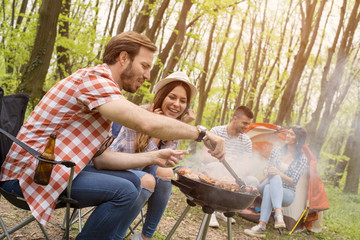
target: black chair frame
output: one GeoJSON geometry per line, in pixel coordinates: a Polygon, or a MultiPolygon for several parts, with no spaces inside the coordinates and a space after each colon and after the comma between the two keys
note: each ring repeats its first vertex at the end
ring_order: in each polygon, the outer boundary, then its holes
{"type": "MultiPolygon", "coordinates": [[[[63,239],[69,239],[70,221],[70,207],[79,208],[76,200],[71,199],[71,189],[74,172],[75,163],[68,161],[49,161],[37,156],[36,158],[40,161],[49,163],[55,165],[59,164],[71,169],[70,170],[70,175],[66,195],[61,195],[59,198],[55,208],[66,208],[65,218],[66,220],[66,226],[65,231],[63,235],[63,239]]],[[[13,193],[8,192],[0,187],[0,197],[4,196],[5,199],[13,205],[21,209],[30,210],[30,209],[24,198],[18,196],[13,193]]],[[[11,234],[25,226],[30,223],[37,219],[32,215],[26,219],[9,230],[7,229],[3,220],[0,215],[0,224],[2,229],[4,233],[0,234],[0,239],[6,238],[9,240],[11,240],[10,234],[11,234]]],[[[30,147],[25,144],[15,137],[20,127],[18,129],[12,129],[12,134],[2,128],[1,121],[0,122],[0,133],[7,137],[9,143],[14,142],[27,151],[30,147]]],[[[1,166],[5,156],[11,145],[3,146],[6,141],[2,141],[1,152],[1,166]]],[[[0,116],[3,117],[1,110],[2,106],[3,94],[3,90],[0,86],[0,116]]],[[[46,239],[50,239],[43,226],[36,220],[46,239]]],[[[24,112],[19,114],[20,119],[15,119],[17,122],[18,120],[21,127],[24,117],[24,112]]],[[[23,104],[26,109],[27,102],[23,104]]],[[[25,97],[23,93],[21,97],[25,97]]],[[[11,121],[14,121],[12,118],[11,121]]],[[[35,151],[34,149],[31,150],[35,151]]]]}

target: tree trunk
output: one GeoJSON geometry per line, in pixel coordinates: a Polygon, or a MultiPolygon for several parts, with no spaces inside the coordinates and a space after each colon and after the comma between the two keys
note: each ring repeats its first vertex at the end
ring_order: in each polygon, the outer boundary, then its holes
{"type": "MultiPolygon", "coordinates": [[[[69,49],[63,46],[57,46],[56,50],[57,54],[57,70],[60,77],[60,79],[62,79],[71,74],[71,68],[69,60],[69,49]]],[[[58,31],[60,36],[64,38],[69,38],[69,21],[65,20],[62,20],[59,25],[59,29],[58,31]]],[[[65,16],[66,16],[66,20],[69,16],[71,3],[71,0],[65,0],[65,1],[62,7],[61,14],[65,16]]]]}
{"type": "Polygon", "coordinates": [[[323,42],[324,38],[325,40],[326,31],[326,27],[333,8],[334,1],[332,1],[331,7],[325,22],[323,30],[323,34],[321,38],[320,44],[315,58],[314,61],[313,66],[311,70],[311,72],[309,76],[308,81],[306,88],[304,99],[302,104],[300,108],[299,115],[298,119],[297,124],[300,125],[301,121],[305,108],[306,105],[310,98],[310,86],[312,81],[312,77],[315,71],[321,51],[323,42]]]}
{"type": "Polygon", "coordinates": [[[24,27],[22,31],[23,32],[25,32],[27,29],[27,23],[30,21],[31,17],[33,14],[37,5],[38,0],[35,0],[33,3],[32,7],[28,15],[29,15],[27,19],[26,20],[26,24],[25,22],[24,27]]]}
{"type": "Polygon", "coordinates": [[[198,107],[195,121],[195,125],[197,125],[201,124],[201,122],[206,103],[207,95],[205,91],[206,87],[206,80],[209,69],[209,65],[212,46],[212,43],[214,35],[216,24],[215,18],[210,31],[204,62],[204,67],[199,79],[199,86],[198,84],[199,92],[199,96],[198,107]]]}
{"type": "MultiPolygon", "coordinates": [[[[201,115],[199,114],[196,119],[196,122],[197,120],[199,125],[202,121],[203,112],[205,108],[206,103],[206,99],[207,99],[213,82],[216,75],[217,74],[221,59],[222,59],[224,49],[226,44],[228,40],[228,36],[229,36],[233,19],[236,7],[233,7],[233,11],[230,16],[230,18],[225,34],[225,36],[221,45],[220,50],[217,56],[216,61],[212,70],[212,73],[210,77],[207,82],[208,82],[204,92],[203,95],[204,102],[202,102],[201,113],[201,115]]],[[[239,36],[243,35],[242,34],[242,31],[240,31],[239,36]]],[[[218,105],[217,112],[220,108],[220,105],[218,105]]],[[[234,53],[235,55],[236,53],[236,49],[234,53]]]]}
{"type": "Polygon", "coordinates": [[[28,2],[28,0],[23,0],[21,6],[18,16],[16,23],[15,28],[19,28],[19,27],[21,24],[23,19],[23,15],[25,14],[28,2]]]}
{"type": "MultiPolygon", "coordinates": [[[[352,49],[352,41],[360,19],[360,14],[358,11],[360,2],[356,1],[349,19],[348,24],[343,34],[337,56],[335,68],[328,81],[326,81],[326,76],[322,83],[321,89],[321,93],[319,98],[318,107],[315,114],[311,117],[317,117],[322,111],[322,118],[317,119],[312,118],[312,120],[307,127],[307,129],[310,135],[310,146],[315,156],[319,156],[321,148],[326,137],[332,117],[334,118],[339,108],[339,105],[343,100],[350,84],[349,79],[347,79],[347,86],[344,90],[340,88],[341,80],[343,77],[344,70],[352,49]],[[333,103],[338,107],[332,107],[333,103]],[[340,94],[340,98],[336,96],[340,94]],[[338,94],[334,93],[338,92],[338,94]]],[[[329,57],[333,56],[330,52],[329,57]]],[[[327,72],[323,73],[327,75],[327,72]]]]}
{"type": "Polygon", "coordinates": [[[111,26],[109,30],[109,35],[113,35],[113,31],[115,26],[115,24],[117,17],[117,13],[121,3],[121,0],[120,0],[118,1],[117,1],[115,5],[113,17],[111,26]]]}
{"type": "MultiPolygon", "coordinates": [[[[19,28],[22,22],[23,18],[23,16],[25,13],[28,2],[28,0],[23,0],[21,5],[17,20],[15,25],[14,28],[17,29],[19,28]]],[[[13,57],[7,57],[5,61],[7,66],[6,69],[6,73],[10,75],[11,74],[14,72],[13,61],[13,57]]],[[[5,40],[5,36],[2,36],[2,41],[4,44],[5,40]]],[[[15,37],[13,36],[6,36],[9,37],[15,37]]],[[[15,0],[12,2],[15,3],[15,0]]],[[[0,24],[1,27],[3,25],[1,24],[0,24]]],[[[14,33],[10,34],[13,35],[13,34],[14,33]]]]}
{"type": "Polygon", "coordinates": [[[16,0],[13,0],[12,5],[11,18],[10,25],[13,29],[14,27],[15,12],[16,4],[16,0]]]}
{"type": "MultiPolygon", "coordinates": [[[[224,105],[221,117],[220,124],[220,125],[224,125],[225,123],[225,115],[227,112],[228,105],[228,101],[231,90],[231,85],[233,80],[233,76],[235,68],[236,62],[237,62],[238,48],[239,48],[242,37],[242,31],[239,31],[239,33],[236,44],[234,50],[232,63],[229,74],[228,79],[228,84],[225,96],[224,105]]],[[[233,18],[235,8],[233,8],[233,12],[231,15],[228,27],[229,27],[230,29],[233,18]]]]}
{"type": "Polygon", "coordinates": [[[163,18],[163,16],[169,4],[170,0],[166,0],[162,1],[160,8],[159,8],[157,13],[154,19],[153,24],[150,29],[146,32],[146,34],[149,38],[151,40],[154,42],[155,42],[155,34],[158,29],[159,29],[161,22],[163,18]]]}
{"type": "MultiPolygon", "coordinates": [[[[105,26],[103,32],[103,36],[104,36],[103,38],[109,33],[110,36],[111,34],[108,29],[109,24],[110,20],[110,18],[113,6],[114,6],[114,0],[111,0],[110,2],[110,6],[108,12],[105,26]]],[[[96,56],[96,59],[100,60],[103,49],[103,44],[100,44],[99,49],[98,47],[98,52],[96,56]]]]}
{"type": "MultiPolygon", "coordinates": [[[[260,87],[257,101],[256,105],[255,110],[256,115],[254,115],[254,120],[257,121],[257,114],[259,107],[260,103],[260,99],[263,91],[264,91],[271,77],[276,66],[279,62],[283,46],[284,46],[284,40],[286,35],[287,27],[290,18],[292,3],[294,2],[291,0],[289,4],[289,6],[282,31],[280,37],[280,42],[279,42],[277,51],[276,56],[268,72],[264,81],[260,87]]],[[[267,106],[266,113],[265,117],[261,121],[265,122],[269,122],[270,114],[271,113],[270,108],[272,109],[276,102],[274,97],[269,105],[271,106],[267,106]]],[[[278,92],[278,89],[280,89],[281,84],[275,84],[275,87],[274,92],[278,92]]]]}
{"type": "Polygon", "coordinates": [[[300,47],[296,56],[287,84],[281,99],[278,115],[276,120],[276,124],[280,125],[284,123],[284,121],[289,125],[291,122],[291,114],[297,89],[301,76],[311,52],[313,46],[316,38],[322,14],[326,1],[326,0],[321,1],[319,9],[316,10],[317,1],[315,0],[311,3],[311,0],[306,0],[306,11],[304,14],[303,9],[302,2],[299,3],[304,19],[302,19],[301,40],[300,47]],[[314,23],[316,25],[313,27],[314,23]]]}
{"type": "Polygon", "coordinates": [[[346,11],[346,6],[347,0],[343,0],[343,5],[341,8],[341,12],[339,22],[332,46],[328,51],[328,55],[327,59],[322,76],[321,83],[321,89],[319,98],[317,102],[317,106],[311,117],[311,121],[309,123],[306,127],[311,139],[316,136],[317,129],[319,120],[322,112],[326,96],[326,89],[328,82],[327,78],[330,70],[330,66],[333,58],[340,35],[341,31],[343,28],[344,22],[344,18],[346,11]]]}
{"type": "MultiPolygon", "coordinates": [[[[159,63],[153,67],[150,78],[151,88],[152,88],[157,79],[162,66],[164,66],[167,60],[171,50],[175,44],[178,38],[178,33],[181,22],[182,21],[186,21],[186,19],[183,19],[179,17],[178,21],[166,45],[158,55],[159,63]]],[[[185,18],[186,18],[188,10],[191,9],[186,6],[186,5],[190,4],[190,8],[192,4],[192,2],[190,1],[184,1],[180,15],[180,16],[184,16],[183,12],[184,13],[186,13],[185,18]]]]}
{"type": "Polygon", "coordinates": [[[265,3],[262,21],[261,24],[261,31],[259,34],[259,39],[257,51],[256,56],[254,63],[254,67],[253,68],[254,72],[252,76],[251,82],[249,90],[248,100],[247,107],[249,107],[249,109],[253,109],[255,94],[257,87],[258,82],[259,84],[259,77],[261,68],[260,59],[262,55],[261,53],[264,51],[262,46],[265,35],[265,31],[264,33],[265,28],[266,20],[267,0],[265,2],[265,3]]]}
{"type": "MultiPolygon", "coordinates": [[[[255,107],[253,107],[254,119],[256,121],[259,110],[260,105],[260,101],[262,97],[262,94],[270,78],[265,78],[259,88],[256,98],[257,99],[255,105],[255,107]]],[[[262,57],[260,61],[260,65],[257,78],[260,79],[260,73],[262,68],[264,68],[264,74],[266,75],[267,64],[265,64],[266,54],[267,54],[267,50],[269,47],[270,35],[272,35],[273,29],[271,29],[270,33],[267,37],[265,44],[264,49],[262,52],[262,57]]]]}
{"type": "Polygon", "coordinates": [[[349,137],[345,150],[344,155],[348,156],[350,159],[348,164],[346,180],[343,192],[348,193],[358,194],[359,183],[360,171],[360,150],[359,148],[360,144],[360,140],[359,136],[360,132],[360,103],[359,105],[360,97],[360,93],[358,90],[358,101],[357,112],[356,112],[353,124],[354,129],[354,133],[349,137]]]}
{"type": "MultiPolygon", "coordinates": [[[[192,5],[192,4],[191,0],[187,0],[183,2],[183,4],[182,9],[177,23],[164,49],[159,53],[158,57],[159,61],[157,65],[155,65],[151,71],[149,82],[151,83],[150,90],[151,91],[155,83],[161,69],[165,64],[167,60],[171,50],[175,44],[182,42],[181,38],[182,39],[184,39],[184,36],[180,36],[180,31],[178,30],[187,24],[185,24],[186,20],[187,14],[192,5]]],[[[133,97],[132,102],[136,104],[140,104],[141,103],[143,98],[143,94],[137,94],[133,97]]],[[[181,30],[181,34],[185,34],[185,29],[181,30]]],[[[175,50],[178,51],[180,50],[175,50]]]]}
{"type": "Polygon", "coordinates": [[[163,76],[164,79],[168,74],[172,72],[180,57],[180,52],[183,45],[184,37],[185,39],[186,27],[186,21],[187,15],[190,9],[193,4],[191,0],[184,0],[183,7],[180,14],[178,24],[178,32],[175,44],[171,55],[168,61],[166,68],[165,68],[162,76],[163,76]]]}
{"type": "Polygon", "coordinates": [[[62,4],[62,0],[55,0],[51,1],[44,1],[39,10],[39,18],[37,30],[33,48],[30,59],[22,75],[21,82],[18,88],[17,92],[28,93],[31,101],[33,108],[43,95],[44,94],[43,85],[49,66],[54,47],[55,40],[57,31],[56,30],[58,19],[62,4]]]}
{"type": "MultiPolygon", "coordinates": [[[[237,107],[241,105],[242,103],[243,94],[245,86],[246,78],[248,72],[250,61],[251,54],[252,50],[252,41],[254,33],[255,21],[255,19],[253,19],[250,36],[249,46],[248,46],[246,51],[245,56],[242,78],[240,83],[240,87],[238,95],[235,102],[235,107],[237,107]]],[[[251,5],[249,3],[248,8],[245,13],[245,15],[242,19],[240,31],[241,35],[244,30],[244,26],[247,19],[247,16],[250,10],[251,5]]]]}
{"type": "Polygon", "coordinates": [[[144,30],[148,27],[151,10],[149,7],[151,5],[156,1],[154,0],[145,0],[141,10],[137,16],[135,22],[133,31],[140,33],[144,32],[144,30]]]}
{"type": "Polygon", "coordinates": [[[231,86],[232,80],[230,77],[228,80],[228,84],[226,90],[226,92],[224,98],[224,103],[221,117],[220,124],[220,125],[224,125],[225,123],[225,118],[228,111],[228,105],[229,97],[231,90],[231,86]]]}
{"type": "Polygon", "coordinates": [[[116,34],[119,34],[123,32],[125,28],[127,21],[127,19],[130,13],[130,9],[132,5],[133,1],[134,0],[127,0],[125,4],[125,6],[121,16],[120,22],[117,28],[116,34]]]}
{"type": "MultiPolygon", "coordinates": [[[[284,70],[282,74],[281,74],[278,69],[277,73],[277,77],[276,82],[274,88],[272,99],[270,103],[266,108],[265,115],[263,122],[267,123],[270,122],[272,112],[279,97],[282,94],[285,87],[283,86],[284,84],[284,73],[287,73],[290,65],[290,59],[292,55],[292,50],[297,43],[297,41],[294,41],[295,36],[295,32],[293,32],[290,37],[290,38],[287,55],[288,56],[290,57],[286,58],[286,62],[284,70]]],[[[280,57],[277,64],[280,65],[280,57]]],[[[293,26],[289,29],[295,29],[293,26]]]]}

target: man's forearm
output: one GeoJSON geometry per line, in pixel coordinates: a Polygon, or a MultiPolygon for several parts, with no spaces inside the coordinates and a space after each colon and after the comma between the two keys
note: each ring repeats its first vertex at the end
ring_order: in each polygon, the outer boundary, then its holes
{"type": "Polygon", "coordinates": [[[107,170],[123,170],[136,168],[154,164],[153,162],[154,158],[152,157],[151,156],[152,152],[134,154],[119,152],[114,152],[107,150],[102,154],[94,159],[93,160],[94,165],[96,169],[107,170]]]}
{"type": "MultiPolygon", "coordinates": [[[[196,140],[199,136],[199,131],[197,127],[186,124],[178,120],[170,118],[150,112],[124,99],[109,102],[97,107],[97,110],[105,117],[112,121],[120,124],[137,131],[142,132],[151,136],[165,140],[170,140],[185,139],[196,140]]],[[[214,149],[210,151],[211,155],[221,160],[223,160],[225,156],[225,150],[224,148],[225,144],[224,139],[210,132],[206,134],[214,149]]]]}
{"type": "Polygon", "coordinates": [[[199,133],[196,127],[184,123],[178,120],[174,119],[161,115],[150,112],[128,101],[123,99],[124,100],[118,100],[107,103],[97,108],[102,114],[111,120],[129,128],[145,133],[151,136],[166,140],[189,139],[193,140],[197,138],[199,133]]]}

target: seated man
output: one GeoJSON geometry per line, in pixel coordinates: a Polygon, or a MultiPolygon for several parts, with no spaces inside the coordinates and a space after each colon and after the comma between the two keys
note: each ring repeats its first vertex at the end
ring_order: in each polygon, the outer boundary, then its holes
{"type": "MultiPolygon", "coordinates": [[[[253,114],[251,110],[245,106],[240,106],[234,112],[232,120],[228,125],[218,126],[214,127],[210,131],[225,139],[226,160],[241,179],[245,182],[247,186],[256,187],[259,183],[256,177],[250,176],[250,160],[252,152],[252,144],[250,138],[245,134],[245,131],[249,126],[253,117],[253,114]]],[[[211,177],[225,181],[234,181],[234,179],[225,167],[204,151],[203,150],[202,167],[202,171],[207,173],[211,177]]],[[[220,226],[216,219],[217,216],[226,221],[226,217],[221,213],[216,212],[211,217],[210,224],[211,228],[220,226]]],[[[234,224],[235,220],[230,219],[234,224]]]]}
{"type": "MultiPolygon", "coordinates": [[[[180,150],[164,149],[154,152],[132,154],[106,151],[97,157],[93,157],[109,134],[111,122],[115,122],[127,127],[161,139],[171,140],[180,139],[189,139],[201,141],[206,135],[216,147],[212,153],[215,158],[223,159],[225,154],[224,147],[224,140],[211,132],[201,131],[197,127],[189,125],[177,120],[165,117],[159,114],[152,113],[126,100],[121,93],[122,89],[129,92],[135,92],[150,75],[150,71],[156,46],[145,36],[134,32],[125,32],[113,37],[105,47],[103,60],[104,64],[79,70],[72,75],[60,81],[49,90],[37,105],[20,130],[17,137],[22,141],[39,151],[43,151],[51,133],[56,133],[55,160],[70,160],[76,163],[75,176],[71,190],[71,197],[78,201],[79,207],[98,206],[90,216],[77,239],[122,239],[131,223],[138,213],[135,205],[139,197],[139,192],[134,183],[124,178],[117,176],[117,171],[125,169],[155,164],[164,167],[171,167],[178,163],[178,159],[184,152],[180,150]],[[96,167],[89,172],[85,167],[91,159],[96,167]]],[[[49,184],[45,186],[36,184],[33,179],[36,166],[36,159],[17,145],[13,144],[2,167],[0,182],[7,191],[20,191],[26,200],[35,218],[42,224],[46,224],[49,220],[59,196],[67,187],[69,172],[62,166],[55,166],[49,184]]]]}

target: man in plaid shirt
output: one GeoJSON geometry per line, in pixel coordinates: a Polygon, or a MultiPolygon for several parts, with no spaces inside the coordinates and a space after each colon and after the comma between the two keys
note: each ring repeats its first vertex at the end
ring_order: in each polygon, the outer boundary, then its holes
{"type": "MultiPolygon", "coordinates": [[[[78,201],[80,207],[98,206],[87,221],[82,232],[78,235],[76,239],[122,239],[127,229],[137,214],[130,211],[138,195],[137,183],[126,180],[116,175],[116,171],[140,166],[156,164],[163,167],[171,167],[178,163],[178,159],[182,156],[183,151],[167,149],[154,152],[131,154],[106,151],[99,156],[92,158],[108,135],[111,123],[114,122],[158,138],[167,140],[184,139],[191,139],[200,141],[207,137],[216,148],[210,153],[222,161],[225,155],[223,139],[199,127],[191,126],[174,119],[167,118],[161,115],[152,113],[135,105],[128,101],[122,96],[121,91],[135,92],[150,75],[150,71],[156,46],[146,37],[134,32],[126,32],[113,37],[106,46],[103,59],[104,64],[79,70],[72,75],[60,81],[49,90],[35,108],[17,135],[19,139],[39,151],[43,151],[51,133],[56,133],[57,137],[55,149],[56,160],[70,160],[76,163],[75,176],[72,187],[71,196],[78,201]],[[85,167],[90,160],[94,162],[95,171],[87,171],[85,167]]],[[[38,221],[43,224],[47,223],[56,204],[58,197],[66,190],[69,174],[67,170],[61,166],[55,166],[49,184],[45,186],[34,183],[33,178],[36,166],[36,160],[30,155],[15,144],[13,144],[2,167],[0,183],[5,190],[12,191],[25,198],[33,214],[38,221]]]]}

